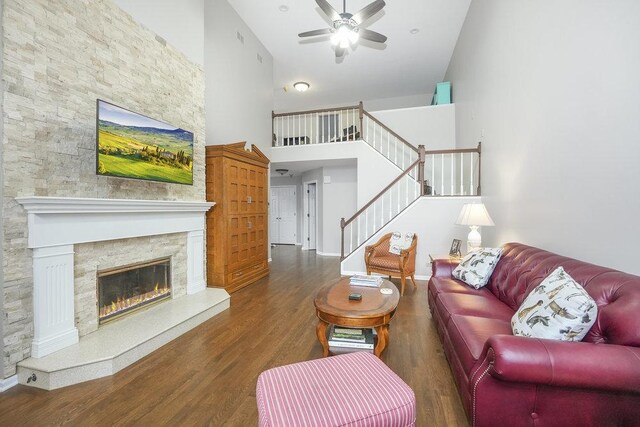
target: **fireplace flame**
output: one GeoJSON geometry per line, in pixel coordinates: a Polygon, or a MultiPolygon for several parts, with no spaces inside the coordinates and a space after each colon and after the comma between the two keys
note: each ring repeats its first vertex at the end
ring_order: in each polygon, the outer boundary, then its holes
{"type": "Polygon", "coordinates": [[[131,297],[118,296],[115,300],[99,309],[99,316],[101,319],[116,314],[116,313],[125,311],[132,307],[141,305],[163,297],[170,294],[170,289],[166,284],[164,287],[160,287],[159,283],[156,283],[153,290],[142,294],[131,297]]]}

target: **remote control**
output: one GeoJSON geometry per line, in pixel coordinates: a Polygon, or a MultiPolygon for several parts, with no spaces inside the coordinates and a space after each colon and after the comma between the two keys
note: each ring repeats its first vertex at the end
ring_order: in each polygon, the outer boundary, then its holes
{"type": "Polygon", "coordinates": [[[351,293],[348,298],[349,300],[360,301],[362,299],[362,295],[358,293],[351,293]]]}

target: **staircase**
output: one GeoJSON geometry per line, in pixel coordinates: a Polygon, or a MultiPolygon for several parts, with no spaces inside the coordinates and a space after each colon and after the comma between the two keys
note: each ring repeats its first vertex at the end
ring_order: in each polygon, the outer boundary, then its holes
{"type": "Polygon", "coordinates": [[[338,108],[314,110],[290,113],[273,114],[273,147],[325,144],[336,142],[363,141],[398,169],[398,176],[349,218],[341,220],[341,259],[345,260],[380,230],[414,203],[421,197],[443,197],[480,195],[480,168],[481,146],[470,149],[427,150],[424,145],[414,146],[367,111],[365,111],[362,102],[357,105],[338,108]]]}

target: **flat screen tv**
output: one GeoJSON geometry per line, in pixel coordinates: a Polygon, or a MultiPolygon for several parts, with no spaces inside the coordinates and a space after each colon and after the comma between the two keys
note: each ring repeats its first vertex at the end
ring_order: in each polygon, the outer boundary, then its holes
{"type": "Polygon", "coordinates": [[[185,130],[125,109],[102,100],[97,100],[97,145],[96,168],[99,175],[193,185],[193,133],[185,130]]]}

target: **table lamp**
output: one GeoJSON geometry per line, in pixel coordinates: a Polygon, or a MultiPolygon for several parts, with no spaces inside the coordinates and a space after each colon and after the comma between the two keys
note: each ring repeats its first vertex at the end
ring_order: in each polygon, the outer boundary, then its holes
{"type": "Polygon", "coordinates": [[[489,215],[483,203],[474,203],[472,204],[464,204],[456,222],[457,225],[465,225],[469,226],[471,230],[468,235],[467,244],[467,252],[470,252],[481,247],[481,236],[478,230],[478,226],[494,226],[495,224],[489,215]]]}

